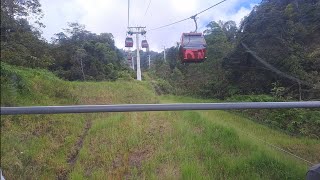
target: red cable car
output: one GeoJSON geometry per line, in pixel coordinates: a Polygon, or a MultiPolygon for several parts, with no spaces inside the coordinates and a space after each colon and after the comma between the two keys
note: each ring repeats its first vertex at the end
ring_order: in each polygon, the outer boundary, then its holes
{"type": "Polygon", "coordinates": [[[206,53],[206,42],[202,33],[183,33],[181,37],[181,43],[179,49],[180,58],[182,63],[191,63],[202,62],[207,58],[206,53]]]}
{"type": "Polygon", "coordinates": [[[142,48],[148,48],[149,46],[147,40],[142,40],[141,44],[142,48]]]}
{"type": "Polygon", "coordinates": [[[125,40],[125,47],[133,47],[133,38],[129,37],[128,36],[125,40]]]}

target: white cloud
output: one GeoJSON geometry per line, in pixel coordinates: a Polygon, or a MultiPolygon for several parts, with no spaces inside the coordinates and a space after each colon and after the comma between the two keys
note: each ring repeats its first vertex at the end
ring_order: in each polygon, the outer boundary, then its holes
{"type": "MultiPolygon", "coordinates": [[[[61,31],[67,26],[67,22],[77,22],[86,25],[87,30],[95,33],[108,32],[113,34],[115,38],[116,46],[120,48],[124,48],[124,41],[127,28],[127,0],[43,0],[41,1],[45,15],[43,22],[47,27],[43,30],[45,38],[49,40],[56,33],[61,31]]],[[[168,24],[188,17],[220,1],[221,0],[152,0],[148,11],[144,17],[149,0],[130,0],[130,26],[140,25],[145,26],[149,29],[168,24]]],[[[199,15],[198,23],[201,31],[207,23],[213,20],[217,21],[221,20],[225,21],[230,20],[235,20],[238,25],[242,18],[250,12],[256,0],[251,0],[252,4],[248,7],[242,7],[242,4],[248,4],[248,0],[229,0],[199,15]]],[[[182,32],[186,32],[193,31],[195,27],[192,19],[158,30],[148,32],[147,37],[151,50],[161,50],[164,46],[169,47],[175,45],[179,40],[182,32]]]]}

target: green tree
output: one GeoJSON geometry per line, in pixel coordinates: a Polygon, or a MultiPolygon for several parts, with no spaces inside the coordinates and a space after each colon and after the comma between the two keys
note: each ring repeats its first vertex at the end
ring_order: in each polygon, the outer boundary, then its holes
{"type": "Polygon", "coordinates": [[[124,64],[120,62],[123,61],[123,54],[115,47],[114,42],[113,35],[109,33],[102,33],[99,35],[86,30],[84,25],[77,23],[68,23],[68,27],[64,29],[64,32],[57,33],[53,39],[52,37],[52,54],[56,60],[54,65],[51,66],[51,70],[57,73],[61,77],[70,80],[113,80],[117,79],[117,71],[122,71],[124,64]]]}
{"type": "MultiPolygon", "coordinates": [[[[273,83],[278,82],[279,86],[290,89],[287,94],[295,94],[294,97],[298,98],[299,94],[298,88],[288,88],[296,84],[296,82],[275,74],[262,64],[258,62],[239,44],[243,42],[260,57],[273,66],[284,73],[302,80],[314,85],[309,87],[305,86],[301,88],[308,90],[304,92],[313,92],[319,83],[319,79],[317,75],[320,70],[319,59],[311,55],[319,48],[320,27],[317,25],[320,24],[320,9],[319,2],[311,0],[310,1],[290,0],[285,1],[267,0],[263,0],[260,5],[255,7],[252,11],[242,22],[237,37],[238,44],[224,63],[230,73],[229,79],[233,85],[239,86],[243,93],[269,93],[273,87],[273,83]]],[[[305,93],[305,97],[314,97],[313,93],[305,93]]]]}

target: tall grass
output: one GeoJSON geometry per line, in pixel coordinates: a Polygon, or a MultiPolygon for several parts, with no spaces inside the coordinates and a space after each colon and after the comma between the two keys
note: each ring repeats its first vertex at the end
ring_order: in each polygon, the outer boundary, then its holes
{"type": "MultiPolygon", "coordinates": [[[[87,137],[74,170],[69,177],[72,179],[102,179],[106,177],[110,179],[220,179],[303,179],[307,170],[307,166],[304,163],[255,141],[240,133],[234,127],[228,127],[219,124],[210,118],[203,116],[201,112],[195,112],[187,111],[185,112],[164,112],[116,113],[109,117],[105,117],[96,120],[87,137]]],[[[222,121],[227,121],[237,117],[231,115],[231,117],[220,117],[222,121]]]]}
{"type": "MultiPolygon", "coordinates": [[[[182,112],[151,112],[80,114],[1,116],[1,167],[7,179],[55,179],[64,173],[68,179],[219,179],[304,179],[307,166],[302,162],[280,152],[250,137],[260,138],[286,149],[315,163],[320,161],[320,144],[319,140],[302,137],[293,137],[231,113],[223,111],[184,111],[182,112]],[[82,137],[87,121],[93,123],[84,138],[74,165],[67,162],[70,154],[74,153],[79,137],[82,137]]],[[[1,106],[39,105],[88,104],[143,103],[158,103],[159,99],[148,82],[123,81],[109,82],[68,82],[58,79],[51,73],[41,70],[18,68],[1,63],[1,106]]],[[[211,102],[215,100],[202,100],[184,97],[166,96],[160,101],[165,102],[211,102]]]]}
{"type": "MultiPolygon", "coordinates": [[[[1,116],[1,167],[6,178],[9,179],[53,179],[66,172],[70,171],[70,167],[67,161],[79,137],[83,132],[86,121],[101,117],[106,117],[111,114],[106,113],[104,114],[97,114],[90,116],[80,114],[38,115],[1,116]]],[[[122,82],[103,82],[99,83],[91,82],[69,82],[61,80],[48,71],[36,69],[20,68],[1,63],[1,106],[19,106],[42,105],[92,104],[131,103],[156,103],[157,99],[149,85],[145,83],[120,81],[122,82]]]]}
{"type": "MultiPolygon", "coordinates": [[[[88,135],[75,169],[70,175],[70,179],[100,179],[106,177],[113,179],[227,179],[304,179],[308,167],[305,163],[279,151],[251,137],[252,136],[263,139],[305,158],[315,163],[320,161],[320,142],[314,139],[291,137],[285,134],[231,113],[223,111],[187,111],[183,112],[164,112],[116,113],[110,117],[103,117],[95,122],[88,135]]],[[[163,96],[161,102],[195,102],[202,101],[197,99],[169,96],[163,96]]]]}

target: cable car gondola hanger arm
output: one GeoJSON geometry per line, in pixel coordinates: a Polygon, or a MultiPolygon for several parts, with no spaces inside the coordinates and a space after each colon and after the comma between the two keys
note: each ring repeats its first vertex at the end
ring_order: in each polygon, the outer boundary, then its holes
{"type": "Polygon", "coordinates": [[[198,28],[196,19],[197,13],[196,15],[189,17],[194,20],[195,26],[196,29],[195,29],[194,33],[196,33],[198,28]]]}

